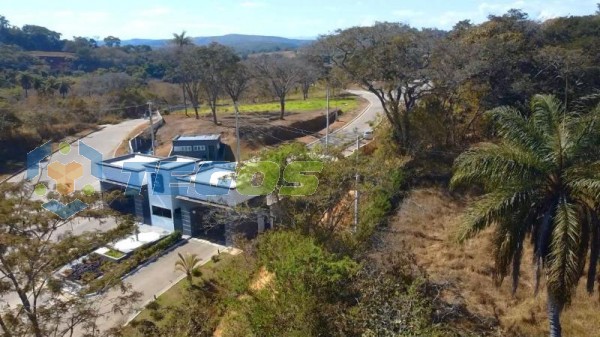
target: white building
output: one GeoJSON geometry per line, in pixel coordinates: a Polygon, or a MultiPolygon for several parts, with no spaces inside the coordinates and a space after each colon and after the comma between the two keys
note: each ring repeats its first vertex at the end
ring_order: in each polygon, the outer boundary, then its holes
{"type": "Polygon", "coordinates": [[[132,154],[107,160],[101,162],[102,172],[101,186],[104,193],[115,190],[124,191],[126,195],[125,200],[114,201],[110,206],[124,213],[134,214],[137,221],[171,231],[179,230],[184,235],[201,237],[230,245],[234,233],[242,233],[247,236],[252,236],[270,227],[264,197],[242,195],[236,191],[235,170],[236,163],[204,161],[189,157],[175,156],[164,158],[140,154],[132,154]],[[248,206],[243,216],[235,210],[241,206],[248,206]]]}

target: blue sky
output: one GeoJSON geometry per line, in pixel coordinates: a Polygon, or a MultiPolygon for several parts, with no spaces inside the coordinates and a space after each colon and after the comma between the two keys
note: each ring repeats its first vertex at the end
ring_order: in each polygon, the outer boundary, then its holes
{"type": "Polygon", "coordinates": [[[417,27],[433,27],[449,29],[459,20],[469,19],[476,23],[484,21],[488,14],[501,14],[512,8],[524,9],[534,19],[541,20],[566,15],[583,15],[595,13],[597,0],[528,0],[524,1],[512,0],[431,0],[427,1],[385,0],[223,0],[99,0],[93,1],[75,0],[0,0],[0,15],[6,16],[13,25],[34,24],[44,26],[61,33],[66,38],[81,36],[102,38],[111,34],[122,39],[137,38],[170,38],[173,32],[187,31],[190,36],[206,36],[233,33],[271,35],[289,37],[312,37],[332,32],[336,29],[360,25],[370,25],[376,21],[404,22],[417,27]]]}

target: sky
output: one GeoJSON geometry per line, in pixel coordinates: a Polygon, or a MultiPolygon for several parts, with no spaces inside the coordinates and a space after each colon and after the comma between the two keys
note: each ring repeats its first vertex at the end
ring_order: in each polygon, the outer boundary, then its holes
{"type": "Polygon", "coordinates": [[[63,38],[78,36],[101,39],[110,35],[123,39],[140,38],[162,39],[171,38],[173,33],[185,30],[189,36],[212,36],[234,33],[279,36],[297,38],[312,38],[333,32],[339,28],[370,25],[377,21],[403,22],[418,28],[427,27],[450,29],[458,20],[469,19],[475,23],[483,22],[489,14],[501,15],[511,8],[523,9],[532,19],[543,20],[564,15],[588,15],[596,12],[598,0],[433,0],[279,0],[98,0],[94,1],[78,0],[0,0],[0,15],[4,15],[12,25],[36,24],[61,33],[63,38]]]}

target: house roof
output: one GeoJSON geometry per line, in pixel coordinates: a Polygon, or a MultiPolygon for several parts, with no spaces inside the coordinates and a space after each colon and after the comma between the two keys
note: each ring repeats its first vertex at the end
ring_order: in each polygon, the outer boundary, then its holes
{"type": "Polygon", "coordinates": [[[178,141],[176,140],[183,141],[192,141],[213,140],[219,140],[221,136],[220,134],[206,134],[202,135],[179,135],[174,138],[173,141],[178,141]]]}
{"type": "Polygon", "coordinates": [[[104,165],[108,165],[121,168],[125,170],[134,171],[140,171],[145,170],[146,164],[151,163],[158,162],[162,158],[154,156],[141,154],[130,154],[123,156],[114,158],[106,160],[101,163],[104,165]]]}
{"type": "Polygon", "coordinates": [[[150,162],[143,165],[147,168],[156,168],[161,169],[170,170],[189,165],[193,163],[195,164],[198,160],[194,158],[181,156],[173,156],[153,162],[150,162]]]}

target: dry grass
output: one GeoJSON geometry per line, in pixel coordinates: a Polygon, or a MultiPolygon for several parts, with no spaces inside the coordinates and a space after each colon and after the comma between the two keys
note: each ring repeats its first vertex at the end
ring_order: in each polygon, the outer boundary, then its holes
{"type": "MultiPolygon", "coordinates": [[[[499,320],[502,335],[511,336],[546,336],[548,332],[547,323],[545,292],[541,291],[538,297],[533,297],[533,277],[531,261],[531,247],[527,247],[523,261],[520,285],[515,297],[511,295],[511,281],[507,279],[501,287],[495,287],[492,280],[493,262],[490,257],[490,240],[491,231],[486,231],[463,245],[459,245],[454,239],[456,230],[460,224],[460,217],[465,208],[465,201],[454,198],[439,188],[415,189],[404,201],[396,217],[390,224],[390,231],[384,239],[390,248],[406,245],[415,254],[419,265],[426,269],[433,282],[450,282],[459,288],[459,295],[444,294],[447,301],[464,303],[469,311],[475,314],[488,317],[494,316],[499,320]]],[[[598,317],[600,306],[597,295],[590,298],[581,284],[572,305],[562,316],[563,334],[570,336],[600,336],[600,321],[598,317]]]]}
{"type": "Polygon", "coordinates": [[[127,137],[124,138],[121,142],[119,146],[115,151],[115,157],[121,156],[124,155],[129,154],[129,140],[145,130],[149,126],[145,124],[137,127],[130,132],[127,137]]]}

